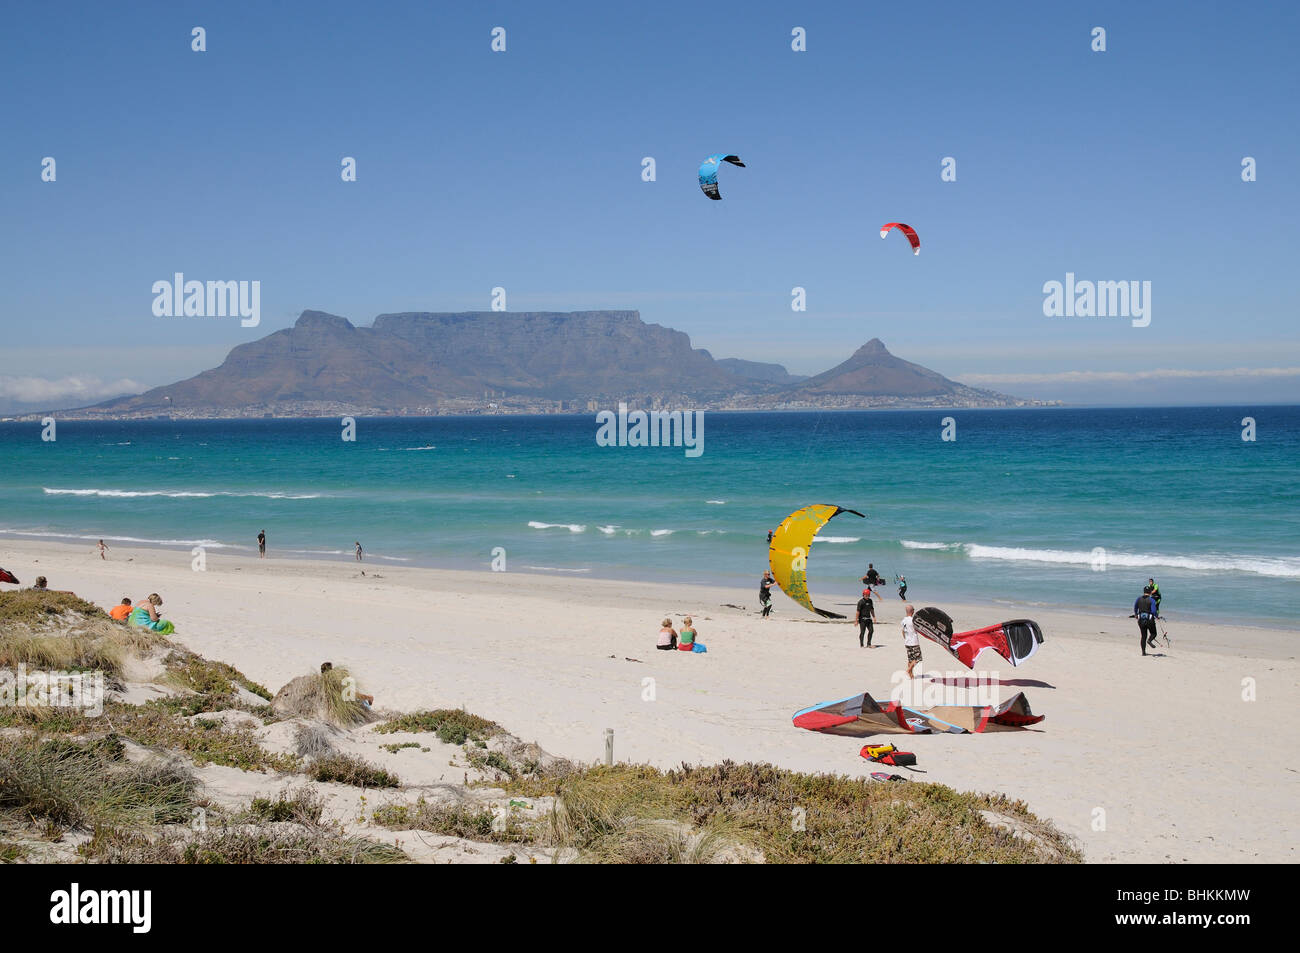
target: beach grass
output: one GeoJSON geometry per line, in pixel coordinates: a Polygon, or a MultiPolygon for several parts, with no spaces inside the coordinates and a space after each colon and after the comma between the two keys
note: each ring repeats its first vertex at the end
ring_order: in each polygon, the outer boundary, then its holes
{"type": "Polygon", "coordinates": [[[106,675],[117,675],[121,670],[124,655],[121,646],[111,641],[83,634],[41,634],[19,629],[0,632],[0,668],[16,669],[21,664],[30,669],[67,672],[102,672],[106,675]]]}
{"type": "Polygon", "coordinates": [[[247,824],[195,834],[178,832],[149,836],[141,832],[115,828],[100,828],[79,850],[84,857],[108,864],[374,864],[407,863],[411,859],[399,848],[321,826],[287,823],[247,824]]]}
{"type": "Polygon", "coordinates": [[[282,791],[273,799],[261,797],[254,798],[241,819],[254,822],[277,823],[291,822],[307,825],[320,824],[324,809],[324,800],[322,796],[308,787],[304,786],[291,792],[282,791]]]}
{"type": "Polygon", "coordinates": [[[273,696],[265,687],[249,679],[240,671],[227,663],[209,660],[183,649],[174,648],[164,661],[168,671],[167,681],[171,684],[198,693],[222,697],[235,695],[237,685],[270,702],[273,696]]]}
{"type": "Polygon", "coordinates": [[[445,744],[462,745],[469,741],[485,743],[494,736],[503,732],[503,728],[496,723],[459,709],[437,709],[420,711],[398,715],[376,726],[374,731],[378,733],[406,732],[415,733],[435,733],[445,744]]]}
{"type": "Polygon", "coordinates": [[[321,782],[337,782],[365,788],[395,788],[400,786],[400,781],[397,776],[356,756],[343,754],[329,754],[315,759],[308,770],[309,775],[313,780],[321,782]]]}
{"type": "Polygon", "coordinates": [[[686,766],[665,773],[649,766],[595,766],[553,782],[546,779],[514,779],[506,789],[535,797],[549,794],[557,798],[545,840],[550,847],[573,847],[583,856],[601,862],[680,862],[692,852],[731,853],[742,860],[748,851],[758,851],[768,863],[1009,863],[1080,862],[1082,854],[1066,836],[1033,815],[1023,803],[1000,796],[960,792],[939,784],[874,782],[841,776],[792,772],[764,764],[725,762],[707,767],[686,766]],[[1021,834],[989,822],[989,817],[1006,818],[1021,834]]]}
{"type": "Polygon", "coordinates": [[[54,624],[70,620],[83,621],[98,620],[113,622],[104,610],[72,593],[47,590],[26,589],[0,592],[0,629],[16,625],[39,626],[54,624]]]}
{"type": "Polygon", "coordinates": [[[373,823],[395,830],[418,830],[471,840],[498,843],[528,844],[536,841],[535,835],[516,817],[508,816],[500,824],[490,807],[479,805],[451,804],[431,804],[422,797],[414,805],[392,804],[379,807],[372,814],[373,823]]]}
{"type": "Polygon", "coordinates": [[[173,759],[155,759],[144,763],[126,762],[121,740],[111,735],[88,741],[74,741],[66,738],[42,739],[31,737],[0,737],[0,812],[59,829],[94,826],[99,824],[143,826],[189,821],[197,785],[187,769],[173,759]]]}

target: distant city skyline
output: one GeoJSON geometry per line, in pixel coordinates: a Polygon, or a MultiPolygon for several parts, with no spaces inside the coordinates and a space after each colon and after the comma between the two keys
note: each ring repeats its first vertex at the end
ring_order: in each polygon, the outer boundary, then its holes
{"type": "Polygon", "coordinates": [[[1300,8],[1235,10],[1208,3],[1092,4],[1085,12],[1021,2],[987,10],[949,2],[913,9],[759,2],[733,12],[671,2],[644,9],[591,3],[443,8],[412,4],[372,9],[323,1],[310,16],[257,4],[144,4],[124,8],[19,6],[2,14],[0,73],[6,81],[0,251],[6,263],[0,413],[43,403],[68,407],[183,379],[220,363],[231,348],[289,326],[307,308],[339,314],[362,326],[382,312],[487,310],[501,287],[510,311],[637,309],[645,321],[678,329],[715,356],[779,363],[795,374],[819,374],[877,336],[896,354],[960,382],[1029,398],[1092,404],[1300,402],[1300,334],[1290,276],[1297,256],[1294,99],[1300,8]],[[261,321],[154,315],[152,286],[179,271],[200,280],[261,282],[261,321]],[[1127,317],[1046,317],[1044,285],[1069,275],[1096,282],[1150,282],[1150,325],[1136,328],[1127,317]],[[739,154],[746,168],[721,167],[721,201],[708,201],[695,182],[700,160],[715,152],[739,154]],[[885,221],[910,222],[922,238],[918,257],[899,233],[878,237],[885,221]],[[493,28],[505,28],[506,51],[492,51],[493,28]],[[804,289],[807,311],[791,311],[793,289],[804,289]],[[794,29],[804,29],[807,51],[791,49],[794,29]],[[205,51],[193,51],[193,28],[204,28],[205,51]],[[1093,50],[1095,27],[1105,29],[1106,51],[1093,50]],[[346,159],[355,159],[356,181],[343,181],[346,159]]]}

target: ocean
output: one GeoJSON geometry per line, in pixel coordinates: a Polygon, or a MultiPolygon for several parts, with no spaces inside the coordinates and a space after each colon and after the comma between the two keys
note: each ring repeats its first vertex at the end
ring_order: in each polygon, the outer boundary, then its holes
{"type": "Polygon", "coordinates": [[[1160,583],[1167,616],[1298,627],[1300,619],[1300,407],[959,410],[705,414],[704,453],[692,458],[680,447],[598,446],[595,416],[358,418],[355,442],[345,442],[338,419],[59,422],[56,441],[43,442],[39,423],[0,423],[0,564],[8,568],[2,538],[11,537],[170,547],[185,561],[196,544],[218,552],[254,552],[258,530],[266,529],[270,554],[349,562],[358,539],[370,564],[489,570],[497,554],[508,571],[734,586],[739,604],[750,604],[766,562],[766,533],[794,508],[814,502],[834,503],[866,513],[866,520],[844,513],[824,527],[809,559],[810,587],[819,605],[850,611],[869,561],[887,576],[906,575],[915,605],[974,599],[1127,612],[1149,575],[1160,583]],[[1243,441],[1243,416],[1256,420],[1256,440],[1243,441]],[[955,440],[941,440],[946,416],[955,420],[955,440]]]}

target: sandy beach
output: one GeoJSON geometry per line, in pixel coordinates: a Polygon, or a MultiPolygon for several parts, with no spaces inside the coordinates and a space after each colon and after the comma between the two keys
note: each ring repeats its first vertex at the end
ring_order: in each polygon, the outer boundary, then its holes
{"type": "MultiPolygon", "coordinates": [[[[205,572],[193,571],[188,551],[115,547],[102,562],[90,546],[3,540],[0,562],[28,584],[39,574],[105,607],[158,591],[180,642],[209,658],[227,661],[272,690],[328,660],[350,667],[383,710],[464,707],[561,756],[590,762],[603,756],[605,729],[615,730],[615,759],[671,767],[682,762],[764,761],[795,770],[866,776],[873,766],[858,756],[859,740],[794,729],[791,714],[814,703],[865,691],[886,698],[905,659],[898,628],[903,604],[890,592],[878,606],[877,649],[859,649],[856,625],[817,620],[779,594],[773,619],[759,620],[755,592],[682,585],[674,587],[508,572],[451,572],[339,560],[331,562],[207,554],[205,572]],[[708,654],[658,652],[653,648],[660,618],[692,614],[708,654]]],[[[942,605],[964,629],[1026,615],[1041,623],[1047,642],[1023,668],[999,670],[1001,698],[1022,690],[1045,721],[1033,731],[889,738],[918,755],[917,779],[1016,797],[1079,841],[1089,862],[1284,862],[1297,860],[1296,803],[1300,782],[1296,727],[1300,712],[1295,631],[1173,621],[1173,647],[1141,658],[1134,623],[1123,614],[1091,615],[989,602],[983,605],[942,605]]],[[[960,665],[926,642],[924,673],[960,674],[960,665]]]]}

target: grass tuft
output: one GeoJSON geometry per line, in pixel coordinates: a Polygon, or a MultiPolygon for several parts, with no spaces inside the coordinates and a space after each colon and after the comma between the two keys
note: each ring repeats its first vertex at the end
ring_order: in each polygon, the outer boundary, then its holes
{"type": "Polygon", "coordinates": [[[384,769],[351,755],[339,754],[333,754],[315,759],[309,770],[309,774],[315,781],[344,783],[361,787],[392,788],[400,786],[399,778],[384,769]]]}
{"type": "Polygon", "coordinates": [[[379,733],[408,732],[434,732],[445,744],[462,745],[469,741],[483,743],[504,730],[498,724],[458,709],[439,709],[422,711],[399,715],[377,726],[374,730],[379,733]]]}

